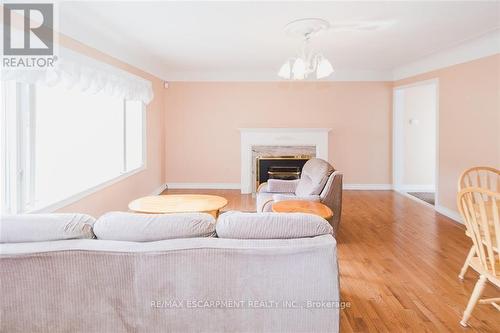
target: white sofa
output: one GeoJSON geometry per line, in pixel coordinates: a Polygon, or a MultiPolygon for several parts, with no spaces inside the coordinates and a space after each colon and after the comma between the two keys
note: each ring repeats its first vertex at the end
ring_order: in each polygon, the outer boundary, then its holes
{"type": "MultiPolygon", "coordinates": [[[[1,310],[0,331],[5,332],[339,332],[339,290],[336,241],[329,233],[313,237],[283,239],[238,239],[207,237],[181,238],[143,242],[91,239],[78,239],[0,244],[0,280],[1,310]]],[[[238,221],[238,214],[224,217],[234,223],[221,222],[221,234],[230,235],[238,221]]],[[[108,224],[101,228],[101,235],[113,230],[108,224]]],[[[273,216],[275,226],[288,220],[273,216]]],[[[148,228],[153,222],[148,221],[138,228],[148,228]]],[[[244,238],[249,232],[244,231],[237,237],[244,238]]],[[[317,220],[316,229],[323,228],[317,220]]],[[[240,219],[249,221],[249,215],[240,219]]]]}
{"type": "Polygon", "coordinates": [[[318,201],[326,205],[332,209],[333,215],[330,221],[335,234],[339,227],[341,217],[342,201],[342,180],[343,176],[340,172],[335,170],[328,162],[318,158],[314,158],[307,161],[302,170],[301,177],[299,180],[281,180],[271,179],[261,185],[257,191],[256,198],[256,202],[257,212],[268,212],[272,210],[272,204],[279,201],[292,200],[318,201]]]}

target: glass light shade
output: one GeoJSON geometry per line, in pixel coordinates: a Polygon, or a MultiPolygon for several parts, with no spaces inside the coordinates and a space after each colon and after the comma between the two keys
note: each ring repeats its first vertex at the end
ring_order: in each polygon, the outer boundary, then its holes
{"type": "Polygon", "coordinates": [[[316,70],[316,77],[319,79],[327,77],[333,73],[333,68],[331,64],[327,59],[322,56],[320,56],[318,62],[316,70]]]}
{"type": "Polygon", "coordinates": [[[303,79],[305,78],[306,70],[306,65],[303,59],[301,58],[297,58],[294,63],[292,70],[293,76],[294,79],[299,80],[303,79]]]}
{"type": "Polygon", "coordinates": [[[278,76],[285,79],[290,79],[291,77],[291,70],[290,61],[287,60],[281,67],[278,73],[278,76]]]}

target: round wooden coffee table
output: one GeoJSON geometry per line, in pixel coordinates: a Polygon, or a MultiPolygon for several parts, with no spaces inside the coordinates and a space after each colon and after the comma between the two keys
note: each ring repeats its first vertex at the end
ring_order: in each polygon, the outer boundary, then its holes
{"type": "Polygon", "coordinates": [[[223,197],[211,195],[185,194],[179,195],[160,195],[143,197],[130,202],[128,206],[130,210],[143,213],[175,213],[198,212],[203,212],[208,213],[217,218],[220,209],[227,205],[228,201],[223,197]]]}
{"type": "Polygon", "coordinates": [[[272,212],[287,213],[305,213],[314,214],[328,220],[328,219],[332,218],[333,214],[332,210],[327,206],[319,202],[308,201],[300,200],[289,200],[285,201],[282,201],[272,204],[272,212]]]}

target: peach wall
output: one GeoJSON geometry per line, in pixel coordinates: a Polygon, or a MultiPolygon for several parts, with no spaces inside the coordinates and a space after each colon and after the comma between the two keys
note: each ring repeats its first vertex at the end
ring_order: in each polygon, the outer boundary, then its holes
{"type": "Polygon", "coordinates": [[[383,82],[226,82],[172,82],[165,94],[166,140],[166,183],[240,183],[240,134],[237,128],[246,127],[328,127],[332,129],[329,139],[329,158],[334,167],[345,172],[345,183],[364,184],[391,184],[391,145],[392,83],[383,82]]]}
{"type": "Polygon", "coordinates": [[[445,68],[395,82],[393,86],[399,86],[435,78],[439,79],[439,131],[438,135],[439,155],[439,178],[437,183],[439,194],[439,203],[446,208],[456,212],[456,201],[457,183],[460,173],[467,168],[480,165],[500,166],[500,54],[445,68]]]}
{"type": "Polygon", "coordinates": [[[59,41],[63,46],[117,67],[149,80],[153,83],[154,97],[151,103],[147,106],[146,113],[147,124],[146,128],[147,134],[147,169],[124,179],[99,191],[89,195],[59,210],[59,212],[76,212],[87,213],[97,217],[105,212],[112,210],[127,210],[128,202],[138,197],[151,194],[164,183],[164,174],[165,170],[164,163],[165,142],[164,133],[164,92],[163,83],[160,79],[87,46],[61,35],[59,41]]]}

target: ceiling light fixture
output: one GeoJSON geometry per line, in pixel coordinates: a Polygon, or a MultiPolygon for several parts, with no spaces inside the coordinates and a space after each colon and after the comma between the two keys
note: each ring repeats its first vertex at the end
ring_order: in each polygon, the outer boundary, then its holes
{"type": "Polygon", "coordinates": [[[303,80],[309,77],[314,72],[316,79],[320,79],[325,78],[332,74],[334,70],[330,62],[322,54],[313,52],[310,46],[310,39],[319,33],[330,28],[330,24],[325,20],[317,18],[307,18],[293,21],[285,26],[285,32],[289,35],[298,36],[302,38],[303,44],[298,56],[288,59],[281,67],[277,75],[284,79],[303,80]]]}

